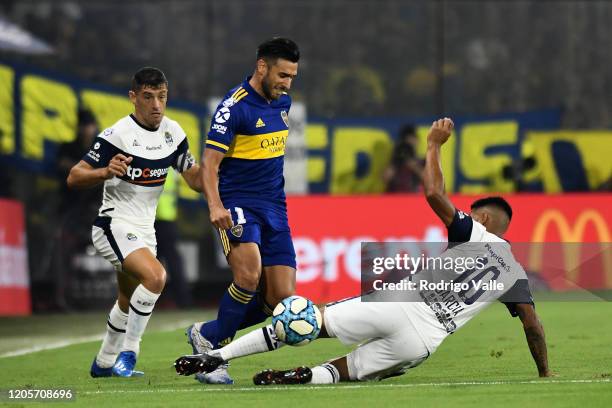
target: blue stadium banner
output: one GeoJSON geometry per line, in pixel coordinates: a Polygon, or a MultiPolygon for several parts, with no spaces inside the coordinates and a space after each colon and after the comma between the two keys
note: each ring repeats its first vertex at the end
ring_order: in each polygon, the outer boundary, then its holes
{"type": "MultiPolygon", "coordinates": [[[[0,157],[3,161],[33,172],[50,173],[54,170],[57,150],[60,144],[72,142],[76,138],[78,108],[90,109],[97,121],[99,129],[103,130],[134,110],[127,94],[131,78],[126,78],[126,89],[122,91],[61,74],[37,69],[26,66],[0,61],[0,157]]],[[[170,100],[166,113],[171,118],[178,121],[187,133],[191,151],[197,157],[201,156],[204,121],[207,111],[205,107],[184,102],[170,100]]],[[[179,191],[180,197],[186,199],[198,199],[199,195],[188,188],[182,179],[179,191]]]]}
{"type": "MultiPolygon", "coordinates": [[[[444,147],[442,161],[447,188],[450,192],[467,193],[530,191],[560,192],[594,190],[609,180],[612,175],[612,130],[595,131],[560,130],[562,109],[546,109],[527,112],[453,117],[456,125],[454,135],[444,147]]],[[[76,136],[78,107],[84,107],[92,111],[101,130],[134,110],[127,96],[128,78],[124,92],[65,75],[0,61],[0,160],[28,170],[43,173],[52,171],[59,144],[73,141],[76,136]]],[[[427,131],[435,117],[406,117],[399,118],[375,118],[309,119],[306,130],[308,188],[313,193],[350,194],[385,192],[383,174],[391,159],[398,131],[405,123],[416,125],[419,142],[416,155],[422,158],[425,152],[427,131]]],[[[167,115],[178,121],[187,133],[193,154],[200,158],[208,111],[205,106],[170,100],[167,115]]],[[[198,199],[198,194],[191,191],[181,179],[179,194],[182,199],[198,199]]]]}
{"type": "MultiPolygon", "coordinates": [[[[419,140],[417,154],[423,158],[425,152],[427,130],[436,117],[411,117],[391,119],[358,119],[324,120],[309,123],[307,130],[307,143],[309,150],[309,179],[311,192],[330,192],[336,194],[359,193],[382,193],[385,187],[382,181],[382,173],[390,161],[398,131],[404,124],[413,124],[417,129],[419,140]]],[[[541,131],[559,129],[561,114],[560,108],[524,113],[501,114],[489,116],[453,117],[456,131],[443,150],[443,164],[448,187],[451,191],[478,192],[490,187],[511,189],[501,181],[495,180],[502,171],[503,167],[510,164],[520,156],[521,144],[528,129],[541,131]]]]}

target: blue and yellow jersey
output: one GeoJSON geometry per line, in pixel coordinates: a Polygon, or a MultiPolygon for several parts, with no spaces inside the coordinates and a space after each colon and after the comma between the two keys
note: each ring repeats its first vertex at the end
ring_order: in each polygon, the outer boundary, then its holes
{"type": "Polygon", "coordinates": [[[288,115],[291,104],[290,96],[284,95],[270,103],[256,92],[249,84],[250,76],[239,86],[228,92],[215,111],[206,143],[206,147],[220,151],[226,154],[220,165],[219,178],[219,190],[222,201],[247,199],[249,200],[284,203],[285,199],[283,169],[285,147],[289,131],[288,115]]]}

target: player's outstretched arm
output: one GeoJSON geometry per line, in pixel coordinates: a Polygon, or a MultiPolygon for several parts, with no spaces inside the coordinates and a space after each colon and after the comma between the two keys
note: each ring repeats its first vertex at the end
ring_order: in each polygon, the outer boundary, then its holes
{"type": "Polygon", "coordinates": [[[190,188],[195,191],[199,192],[203,192],[202,183],[202,179],[200,175],[200,166],[197,164],[195,164],[187,170],[182,172],[181,174],[184,179],[190,188]]]}
{"type": "Polygon", "coordinates": [[[534,306],[530,304],[517,304],[516,309],[523,325],[527,341],[533,358],[536,364],[538,371],[540,377],[548,377],[552,375],[548,367],[547,348],[545,340],[545,336],[543,327],[536,314],[534,306]]]}
{"type": "Polygon", "coordinates": [[[213,149],[205,149],[200,168],[200,174],[202,187],[209,206],[210,216],[210,221],[216,228],[227,229],[233,227],[233,222],[229,211],[225,209],[221,200],[218,188],[219,179],[218,174],[220,164],[224,157],[224,153],[213,149]]]}
{"type": "Polygon", "coordinates": [[[449,118],[444,118],[433,122],[427,137],[427,144],[426,161],[423,176],[424,192],[427,200],[430,206],[447,227],[452,223],[455,213],[455,208],[445,192],[444,177],[442,172],[440,154],[442,145],[447,141],[450,136],[454,126],[453,121],[449,118]]]}
{"type": "Polygon", "coordinates": [[[70,172],[66,181],[69,188],[73,188],[75,189],[92,187],[106,180],[116,176],[120,177],[126,174],[129,164],[132,160],[132,157],[127,157],[121,154],[116,154],[110,161],[107,167],[95,168],[86,162],[82,160],[71,168],[70,172]]]}

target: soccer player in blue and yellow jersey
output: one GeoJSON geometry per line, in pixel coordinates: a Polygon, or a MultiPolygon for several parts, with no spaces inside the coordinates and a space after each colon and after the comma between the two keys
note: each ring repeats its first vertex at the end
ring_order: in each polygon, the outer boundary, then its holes
{"type": "MultiPolygon", "coordinates": [[[[204,190],[209,206],[211,223],[218,229],[225,254],[233,274],[233,281],[223,296],[216,320],[194,324],[186,332],[195,354],[218,348],[232,341],[237,330],[264,321],[271,312],[271,306],[294,293],[296,269],[295,253],[288,224],[283,173],[284,153],[289,130],[288,116],[292,101],[287,94],[298,71],[299,50],[294,42],[285,38],[273,38],[258,46],[255,72],[242,83],[229,91],[215,111],[206,143],[201,174],[204,190]]],[[[233,383],[225,365],[212,373],[199,375],[198,380],[207,383],[233,383]]]]}

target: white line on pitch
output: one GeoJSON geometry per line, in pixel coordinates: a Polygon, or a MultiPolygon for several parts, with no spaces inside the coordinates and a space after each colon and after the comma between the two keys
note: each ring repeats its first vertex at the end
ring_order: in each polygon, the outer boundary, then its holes
{"type": "MultiPolygon", "coordinates": [[[[0,353],[0,358],[12,357],[24,355],[42,351],[57,349],[78,344],[94,341],[99,341],[103,339],[103,333],[98,335],[84,336],[52,342],[44,345],[35,346],[19,349],[1,354],[0,353]]],[[[191,320],[185,320],[177,323],[169,324],[164,326],[160,326],[155,332],[170,331],[186,327],[194,322],[191,320]]]]}
{"type": "Polygon", "coordinates": [[[87,391],[79,392],[78,395],[123,394],[135,394],[193,392],[251,392],[271,390],[332,390],[336,389],[377,388],[404,388],[427,387],[471,386],[486,386],[509,385],[530,384],[537,385],[554,384],[587,383],[611,383],[612,379],[569,379],[565,380],[557,379],[545,379],[541,380],[517,381],[487,381],[426,383],[402,384],[377,384],[375,385],[369,384],[335,385],[305,386],[270,386],[236,387],[230,386],[210,388],[206,386],[195,388],[178,389],[174,388],[160,389],[132,390],[107,390],[87,391]]]}
{"type": "Polygon", "coordinates": [[[103,337],[103,335],[94,335],[88,336],[77,337],[70,339],[52,342],[44,345],[35,346],[19,349],[13,351],[0,354],[0,358],[19,356],[33,353],[41,351],[61,348],[73,345],[92,341],[101,340],[103,337]]]}

